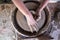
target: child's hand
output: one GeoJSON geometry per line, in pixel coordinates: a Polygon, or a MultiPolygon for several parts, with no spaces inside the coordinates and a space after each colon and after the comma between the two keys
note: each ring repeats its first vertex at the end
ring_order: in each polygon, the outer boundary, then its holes
{"type": "Polygon", "coordinates": [[[35,30],[37,32],[38,31],[38,25],[37,22],[34,20],[33,16],[28,16],[26,18],[27,19],[27,22],[30,29],[33,34],[33,31],[35,30]],[[33,30],[33,29],[35,29],[33,30]]]}

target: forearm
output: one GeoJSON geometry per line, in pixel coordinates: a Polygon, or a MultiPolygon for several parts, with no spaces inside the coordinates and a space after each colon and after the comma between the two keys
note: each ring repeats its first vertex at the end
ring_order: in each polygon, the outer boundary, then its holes
{"type": "Polygon", "coordinates": [[[42,5],[40,5],[38,10],[41,11],[46,7],[49,2],[49,0],[44,0],[43,4],[42,2],[41,4],[42,5]]]}
{"type": "Polygon", "coordinates": [[[21,13],[22,11],[22,14],[26,16],[30,16],[31,14],[28,9],[27,9],[22,1],[23,0],[12,0],[13,2],[19,10],[21,13]]]}

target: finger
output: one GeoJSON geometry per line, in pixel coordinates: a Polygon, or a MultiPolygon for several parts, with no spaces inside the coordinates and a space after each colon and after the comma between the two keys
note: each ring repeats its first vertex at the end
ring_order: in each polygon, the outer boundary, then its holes
{"type": "Polygon", "coordinates": [[[33,24],[33,28],[37,33],[36,29],[37,30],[33,24]]]}
{"type": "Polygon", "coordinates": [[[33,30],[34,31],[35,31],[33,27],[34,27],[32,24],[31,26],[33,30]]]}
{"type": "Polygon", "coordinates": [[[37,22],[34,26],[34,27],[36,31],[36,33],[39,29],[38,23],[37,22]]]}
{"type": "Polygon", "coordinates": [[[38,15],[40,15],[36,21],[39,21],[41,18],[41,13],[38,15]]]}
{"type": "Polygon", "coordinates": [[[38,29],[36,25],[37,24],[33,25],[34,30],[37,32],[37,28],[38,29]]]}
{"type": "Polygon", "coordinates": [[[33,34],[33,30],[30,24],[29,26],[30,30],[33,34]]]}
{"type": "Polygon", "coordinates": [[[39,21],[41,18],[42,17],[37,17],[39,18],[35,21],[39,21]]]}
{"type": "Polygon", "coordinates": [[[37,28],[36,26],[37,30],[39,30],[39,24],[37,22],[36,24],[37,28]]]}
{"type": "Polygon", "coordinates": [[[35,24],[39,27],[38,23],[35,24]]]}

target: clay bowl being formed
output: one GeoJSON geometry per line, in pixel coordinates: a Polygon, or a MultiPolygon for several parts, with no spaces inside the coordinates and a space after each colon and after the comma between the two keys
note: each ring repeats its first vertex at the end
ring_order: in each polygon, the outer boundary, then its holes
{"type": "MultiPolygon", "coordinates": [[[[48,8],[47,7],[42,11],[41,16],[41,18],[42,19],[38,20],[39,29],[39,30],[36,34],[35,30],[32,34],[30,31],[25,17],[20,11],[16,8],[12,14],[12,20],[14,27],[20,35],[27,37],[36,37],[44,33],[48,30],[50,21],[51,21],[51,13],[50,13],[48,8]]],[[[26,1],[24,2],[26,6],[31,12],[35,13],[37,8],[39,7],[40,3],[37,1],[26,1]]],[[[38,15],[37,20],[38,18],[39,16],[38,15]]]]}

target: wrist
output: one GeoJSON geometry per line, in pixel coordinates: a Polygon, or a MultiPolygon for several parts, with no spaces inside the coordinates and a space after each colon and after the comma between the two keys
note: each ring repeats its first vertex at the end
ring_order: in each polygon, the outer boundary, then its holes
{"type": "Polygon", "coordinates": [[[30,15],[24,15],[27,17],[33,17],[32,14],[28,14],[30,15]]]}

